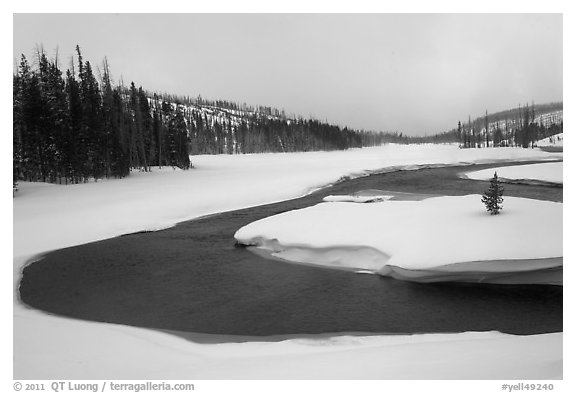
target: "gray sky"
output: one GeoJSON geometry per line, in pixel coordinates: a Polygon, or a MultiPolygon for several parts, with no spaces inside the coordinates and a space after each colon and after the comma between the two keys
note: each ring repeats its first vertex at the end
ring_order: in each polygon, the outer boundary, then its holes
{"type": "Polygon", "coordinates": [[[444,131],[454,127],[458,120],[512,107],[520,103],[561,101],[563,97],[562,61],[562,14],[179,14],[14,14],[13,56],[17,60],[23,52],[30,59],[37,44],[42,44],[49,55],[53,56],[58,46],[60,63],[67,67],[76,44],[80,45],[85,59],[98,66],[106,55],[114,78],[141,85],[148,90],[234,101],[283,108],[288,112],[357,128],[387,131],[400,131],[414,135],[444,131]]]}

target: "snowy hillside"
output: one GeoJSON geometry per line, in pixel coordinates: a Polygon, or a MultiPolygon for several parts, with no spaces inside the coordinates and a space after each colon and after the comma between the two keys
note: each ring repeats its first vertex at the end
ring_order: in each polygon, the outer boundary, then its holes
{"type": "MultiPolygon", "coordinates": [[[[545,111],[534,115],[533,122],[537,124],[542,127],[549,127],[555,124],[560,124],[563,120],[563,110],[553,110],[551,111],[545,111]]],[[[489,128],[490,132],[494,132],[497,129],[503,130],[516,128],[520,126],[521,120],[513,117],[509,119],[506,118],[502,119],[497,118],[497,119],[493,121],[489,121],[489,128]]],[[[485,127],[481,130],[484,131],[485,127]]]]}
{"type": "Polygon", "coordinates": [[[536,142],[536,145],[540,147],[551,146],[563,146],[563,133],[559,133],[548,138],[545,138],[540,140],[536,142]]]}
{"type": "Polygon", "coordinates": [[[550,136],[555,135],[562,132],[563,124],[563,112],[562,103],[553,103],[534,106],[530,107],[526,105],[521,109],[512,109],[496,113],[492,113],[473,119],[468,118],[468,121],[458,121],[458,127],[446,133],[437,135],[440,138],[447,138],[451,136],[464,147],[509,146],[531,146],[536,143],[538,139],[548,140],[550,136]]]}
{"type": "Polygon", "coordinates": [[[242,121],[247,121],[251,119],[260,119],[265,118],[269,120],[286,120],[289,122],[294,120],[286,116],[284,112],[271,108],[260,108],[243,105],[236,106],[233,108],[223,104],[218,105],[214,102],[206,102],[201,99],[191,100],[184,102],[180,100],[170,100],[156,99],[153,97],[148,97],[149,105],[153,108],[160,108],[163,102],[167,102],[175,112],[178,109],[182,110],[186,118],[193,121],[194,117],[198,115],[207,119],[209,125],[214,126],[215,122],[222,124],[226,121],[235,126],[239,126],[242,121]]]}

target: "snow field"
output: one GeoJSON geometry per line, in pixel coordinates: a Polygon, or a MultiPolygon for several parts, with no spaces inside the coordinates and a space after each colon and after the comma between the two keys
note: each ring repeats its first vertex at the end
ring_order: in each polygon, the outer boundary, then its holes
{"type": "Polygon", "coordinates": [[[22,266],[37,254],[136,231],[163,228],[193,217],[293,198],[347,175],[398,165],[481,162],[500,160],[552,159],[563,156],[530,149],[459,149],[455,146],[387,146],[336,152],[192,157],[195,170],[181,171],[166,168],[148,173],[134,173],[126,179],[67,186],[22,183],[13,203],[13,280],[14,288],[13,318],[14,379],[97,378],[188,379],[245,377],[258,379],[275,378],[430,378],[436,375],[445,378],[559,378],[562,374],[562,334],[517,337],[496,333],[446,335],[386,336],[368,337],[361,349],[357,344],[359,338],[350,341],[336,335],[332,339],[310,337],[307,345],[293,338],[284,343],[198,344],[158,332],[124,326],[74,320],[45,314],[28,308],[17,301],[17,287],[22,266]],[[316,357],[305,350],[312,345],[316,348],[331,348],[316,357]],[[338,351],[332,350],[336,339],[338,351]]]}

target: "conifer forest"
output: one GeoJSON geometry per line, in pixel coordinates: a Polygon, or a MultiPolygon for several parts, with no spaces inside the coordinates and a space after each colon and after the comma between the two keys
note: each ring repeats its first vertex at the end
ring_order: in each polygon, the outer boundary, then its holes
{"type": "Polygon", "coordinates": [[[194,99],[150,92],[132,83],[128,86],[113,82],[107,59],[95,70],[90,61],[84,61],[80,48],[76,46],[76,55],[68,69],[63,73],[57,59],[49,59],[43,50],[38,50],[33,62],[23,55],[13,77],[13,180],[39,181],[63,184],[78,183],[94,179],[126,177],[133,170],[149,171],[152,166],[169,166],[187,169],[191,167],[190,154],[238,154],[272,152],[291,152],[346,149],[402,141],[402,135],[397,133],[380,133],[354,130],[311,119],[288,117],[282,111],[268,107],[256,107],[225,101],[211,101],[199,97],[194,99]]]}

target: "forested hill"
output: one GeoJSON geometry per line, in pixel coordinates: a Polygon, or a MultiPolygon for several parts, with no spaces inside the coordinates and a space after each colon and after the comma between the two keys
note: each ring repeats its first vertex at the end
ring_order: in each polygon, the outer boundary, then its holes
{"type": "Polygon", "coordinates": [[[14,180],[42,181],[58,183],[76,183],[94,179],[127,176],[132,169],[147,170],[152,166],[172,166],[186,169],[191,166],[190,154],[233,154],[347,149],[405,140],[401,134],[368,132],[344,128],[316,120],[288,117],[280,110],[268,107],[255,107],[223,101],[210,101],[200,98],[193,99],[149,92],[133,83],[128,86],[113,83],[106,59],[98,69],[98,79],[91,63],[83,58],[78,46],[73,65],[63,73],[56,60],[49,59],[41,50],[31,63],[23,55],[13,78],[13,160],[14,180]]]}
{"type": "Polygon", "coordinates": [[[237,154],[271,152],[285,152],[331,150],[337,150],[381,144],[387,142],[403,140],[399,134],[366,132],[341,127],[316,120],[292,117],[287,117],[282,111],[267,107],[254,108],[221,101],[213,103],[200,99],[193,100],[176,97],[167,97],[156,94],[148,94],[151,113],[164,113],[167,109],[176,112],[181,112],[185,120],[189,137],[189,150],[191,154],[237,154]]]}
{"type": "Polygon", "coordinates": [[[563,132],[563,103],[558,101],[553,103],[525,105],[515,108],[492,113],[486,113],[473,119],[469,115],[467,120],[455,120],[455,128],[435,135],[423,137],[415,137],[410,139],[410,143],[459,143],[462,148],[473,148],[503,146],[501,147],[513,146],[530,147],[537,141],[559,133],[563,132]]]}

